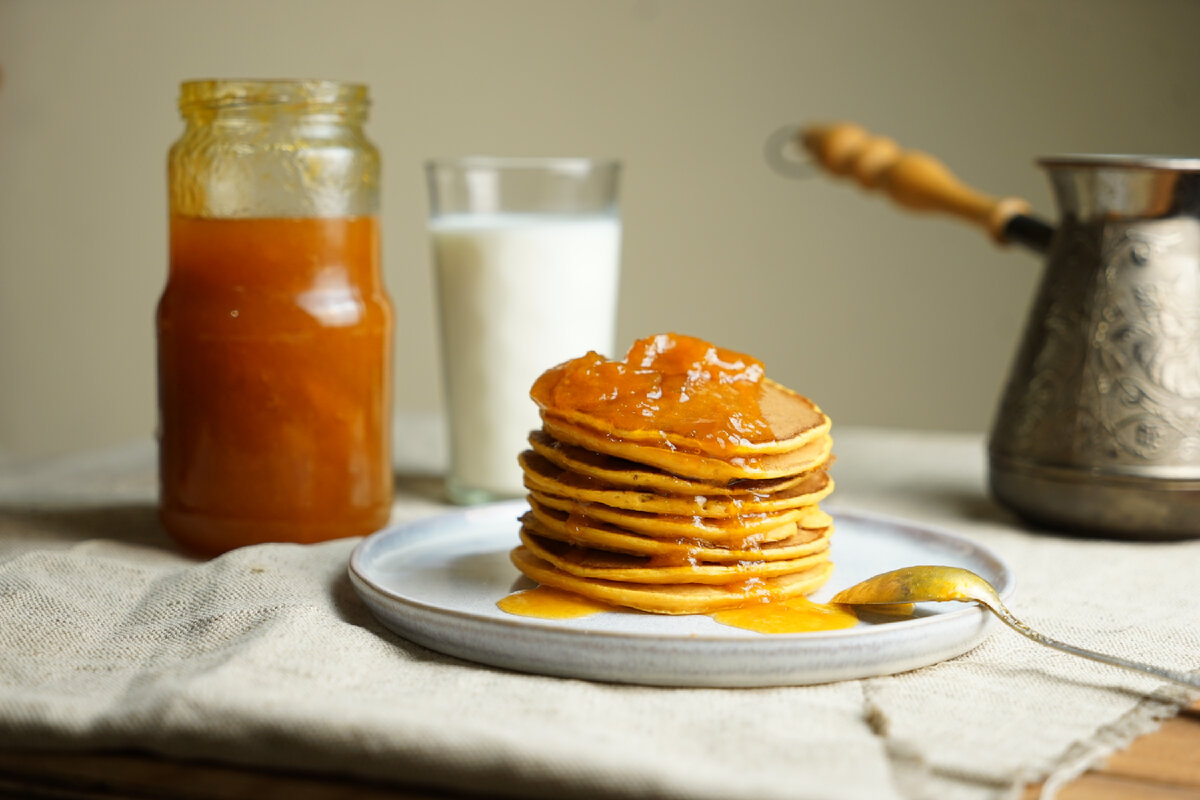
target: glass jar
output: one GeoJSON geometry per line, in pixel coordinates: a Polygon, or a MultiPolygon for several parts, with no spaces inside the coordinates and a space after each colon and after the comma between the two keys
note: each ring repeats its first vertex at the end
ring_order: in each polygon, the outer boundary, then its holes
{"type": "Polygon", "coordinates": [[[206,556],[260,542],[311,542],[370,533],[388,522],[392,498],[390,439],[392,309],[382,284],[379,249],[379,157],[361,129],[368,103],[364,85],[324,81],[198,81],[182,83],[179,108],[187,127],[169,152],[170,260],[168,279],[157,309],[160,491],[160,516],[167,531],[186,548],[206,556]]]}

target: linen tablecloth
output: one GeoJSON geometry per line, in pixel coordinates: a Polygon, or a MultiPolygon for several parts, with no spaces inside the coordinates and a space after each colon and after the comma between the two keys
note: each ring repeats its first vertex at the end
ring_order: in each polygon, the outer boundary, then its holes
{"type": "MultiPolygon", "coordinates": [[[[34,463],[0,462],[0,747],[62,749],[133,748],[167,755],[482,792],[492,796],[650,798],[1007,798],[1027,782],[1047,779],[1047,794],[1116,748],[1152,729],[1199,693],[1041,648],[998,625],[983,645],[958,658],[905,674],[819,686],[754,689],[678,689],[606,684],[515,673],[445,657],[404,641],[378,624],[353,592],[345,570],[356,541],[248,547],[206,562],[186,557],[166,538],[155,520],[154,448],[147,442],[116,450],[34,463]]],[[[1132,543],[1074,538],[1027,530],[987,499],[981,436],[835,429],[837,489],[829,506],[895,515],[955,532],[996,550],[1017,575],[1012,609],[1034,627],[1076,644],[1187,670],[1200,669],[1200,542],[1132,543]]],[[[416,458],[401,466],[395,522],[445,511],[436,475],[412,473],[416,458]]],[[[432,451],[410,440],[408,453],[432,451]]]]}

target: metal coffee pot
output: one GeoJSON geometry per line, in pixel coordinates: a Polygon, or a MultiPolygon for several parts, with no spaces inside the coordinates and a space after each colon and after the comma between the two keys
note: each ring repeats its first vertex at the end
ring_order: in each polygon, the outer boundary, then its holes
{"type": "Polygon", "coordinates": [[[1057,529],[1135,539],[1200,538],[1200,158],[1093,155],[1050,156],[1037,162],[1048,172],[1062,217],[1057,228],[1031,215],[1028,203],[1016,198],[992,198],[963,185],[938,161],[848,123],[800,131],[796,138],[817,165],[884,193],[908,208],[950,213],[986,228],[997,242],[1018,244],[1045,255],[1045,270],[991,430],[989,446],[989,484],[995,499],[1032,523],[1057,529]]]}

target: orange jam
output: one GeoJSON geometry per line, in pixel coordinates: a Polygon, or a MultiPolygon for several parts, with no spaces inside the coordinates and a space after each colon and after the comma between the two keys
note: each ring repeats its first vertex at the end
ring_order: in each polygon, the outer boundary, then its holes
{"type": "Polygon", "coordinates": [[[792,599],[748,605],[716,612],[710,615],[718,622],[727,626],[747,629],[763,633],[797,633],[836,630],[854,627],[858,622],[858,618],[850,608],[834,604],[818,604],[804,597],[797,597],[792,599]]]}
{"type": "MultiPolygon", "coordinates": [[[[722,625],[749,630],[764,634],[789,634],[839,630],[857,626],[859,619],[850,607],[833,604],[820,604],[803,597],[767,602],[759,602],[712,612],[707,615],[722,625]]],[[[497,603],[498,608],[512,615],[548,619],[576,619],[606,612],[619,613],[638,613],[627,609],[622,609],[569,592],[544,586],[515,592],[500,599],[497,603]]]]}
{"type": "Polygon", "coordinates": [[[171,221],[169,279],[158,308],[161,517],[169,533],[187,548],[209,556],[243,545],[272,541],[305,543],[370,533],[387,523],[391,506],[390,419],[391,307],[381,285],[376,218],[215,219],[175,216],[171,221]]]}
{"type": "Polygon", "coordinates": [[[516,592],[506,596],[496,603],[501,610],[514,615],[550,619],[569,619],[589,616],[614,609],[609,605],[568,592],[544,586],[538,586],[534,588],[516,592]]]}
{"type": "Polygon", "coordinates": [[[578,412],[607,423],[619,430],[655,430],[723,445],[771,441],[773,434],[758,405],[765,371],[761,362],[750,356],[720,348],[698,338],[675,334],[660,334],[634,342],[623,361],[609,360],[593,352],[556,366],[540,376],[531,389],[531,396],[541,409],[550,412],[578,412]]]}

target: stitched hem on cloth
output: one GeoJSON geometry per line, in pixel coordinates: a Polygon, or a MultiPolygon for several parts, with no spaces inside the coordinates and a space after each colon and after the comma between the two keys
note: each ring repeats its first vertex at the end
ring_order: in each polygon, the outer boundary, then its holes
{"type": "Polygon", "coordinates": [[[1200,697],[1200,692],[1194,692],[1183,687],[1168,686],[1161,694],[1143,699],[1131,710],[1111,724],[1097,730],[1091,739],[1076,742],[1064,752],[1055,765],[1043,776],[1033,777],[1024,783],[1044,782],[1039,800],[1053,800],[1066,785],[1113,754],[1129,746],[1136,739],[1159,729],[1164,721],[1175,716],[1185,707],[1200,697]]]}

